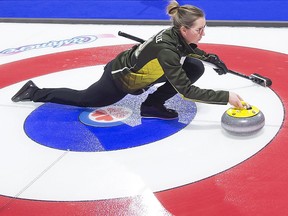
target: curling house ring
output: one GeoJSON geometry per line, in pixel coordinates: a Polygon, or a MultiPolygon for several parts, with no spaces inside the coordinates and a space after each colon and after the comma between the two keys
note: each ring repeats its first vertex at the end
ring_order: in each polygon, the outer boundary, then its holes
{"type": "Polygon", "coordinates": [[[242,102],[244,108],[230,108],[226,111],[223,114],[221,120],[221,126],[227,131],[232,134],[241,135],[248,135],[253,134],[259,131],[265,124],[265,119],[264,115],[257,107],[248,105],[246,106],[246,102],[242,102]]]}

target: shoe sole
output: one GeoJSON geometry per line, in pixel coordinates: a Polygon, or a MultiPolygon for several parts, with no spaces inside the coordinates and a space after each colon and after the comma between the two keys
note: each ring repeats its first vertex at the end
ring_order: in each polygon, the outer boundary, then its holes
{"type": "Polygon", "coordinates": [[[16,100],[19,95],[20,95],[28,89],[31,84],[33,84],[33,82],[32,81],[28,81],[11,99],[13,102],[18,102],[21,100],[16,100]]]}
{"type": "Polygon", "coordinates": [[[159,117],[147,116],[140,116],[143,118],[150,119],[154,119],[167,120],[173,120],[178,119],[178,117],[170,118],[165,118],[161,117],[163,118],[159,117]]]}

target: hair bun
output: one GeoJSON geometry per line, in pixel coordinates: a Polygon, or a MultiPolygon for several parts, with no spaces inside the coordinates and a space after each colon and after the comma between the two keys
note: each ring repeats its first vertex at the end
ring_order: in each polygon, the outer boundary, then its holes
{"type": "Polygon", "coordinates": [[[173,13],[171,12],[179,8],[179,6],[174,6],[176,7],[172,7],[168,12],[168,14],[169,14],[173,13]]]}

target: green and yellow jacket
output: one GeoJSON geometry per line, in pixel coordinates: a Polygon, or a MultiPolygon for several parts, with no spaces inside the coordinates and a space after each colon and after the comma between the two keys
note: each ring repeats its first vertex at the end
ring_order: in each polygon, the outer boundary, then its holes
{"type": "Polygon", "coordinates": [[[136,45],[130,49],[119,54],[112,62],[112,76],[117,86],[125,92],[132,94],[142,89],[146,88],[158,80],[167,79],[181,96],[185,99],[194,100],[192,101],[216,104],[227,104],[229,96],[229,91],[216,91],[209,89],[202,89],[193,85],[182,68],[180,61],[182,57],[191,57],[205,60],[207,53],[199,49],[194,44],[188,45],[177,31],[172,27],[160,32],[143,43],[136,45]]]}

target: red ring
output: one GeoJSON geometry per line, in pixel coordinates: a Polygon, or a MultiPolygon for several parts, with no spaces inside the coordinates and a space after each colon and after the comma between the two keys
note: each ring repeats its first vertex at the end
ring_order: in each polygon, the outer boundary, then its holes
{"type": "MultiPolygon", "coordinates": [[[[156,193],[155,194],[164,207],[174,215],[184,215],[188,213],[192,215],[227,215],[240,210],[249,214],[256,213],[263,216],[275,214],[282,209],[287,209],[286,202],[288,195],[285,190],[288,186],[288,173],[286,169],[288,148],[287,141],[287,115],[285,117],[282,127],[277,135],[268,146],[253,157],[237,166],[229,170],[196,183],[156,193]],[[276,197],[278,201],[276,206],[271,205],[271,200],[276,197]],[[240,200],[232,200],[236,198],[240,200]]],[[[5,87],[20,81],[55,72],[94,65],[105,64],[112,59],[120,52],[132,46],[130,45],[119,45],[113,46],[100,47],[69,51],[35,57],[0,65],[0,87],[5,87]]],[[[230,69],[249,74],[256,72],[273,80],[272,88],[282,100],[285,110],[287,109],[288,97],[287,84],[288,56],[280,53],[258,49],[237,46],[223,45],[202,44],[201,48],[212,53],[217,53],[230,69]]],[[[75,202],[53,202],[19,199],[4,196],[0,196],[1,212],[7,215],[28,215],[32,212],[36,215],[105,215],[108,211],[112,215],[121,212],[129,215],[130,204],[143,208],[140,197],[124,198],[99,201],[75,202]],[[44,212],[43,209],[50,209],[44,212]]]]}

